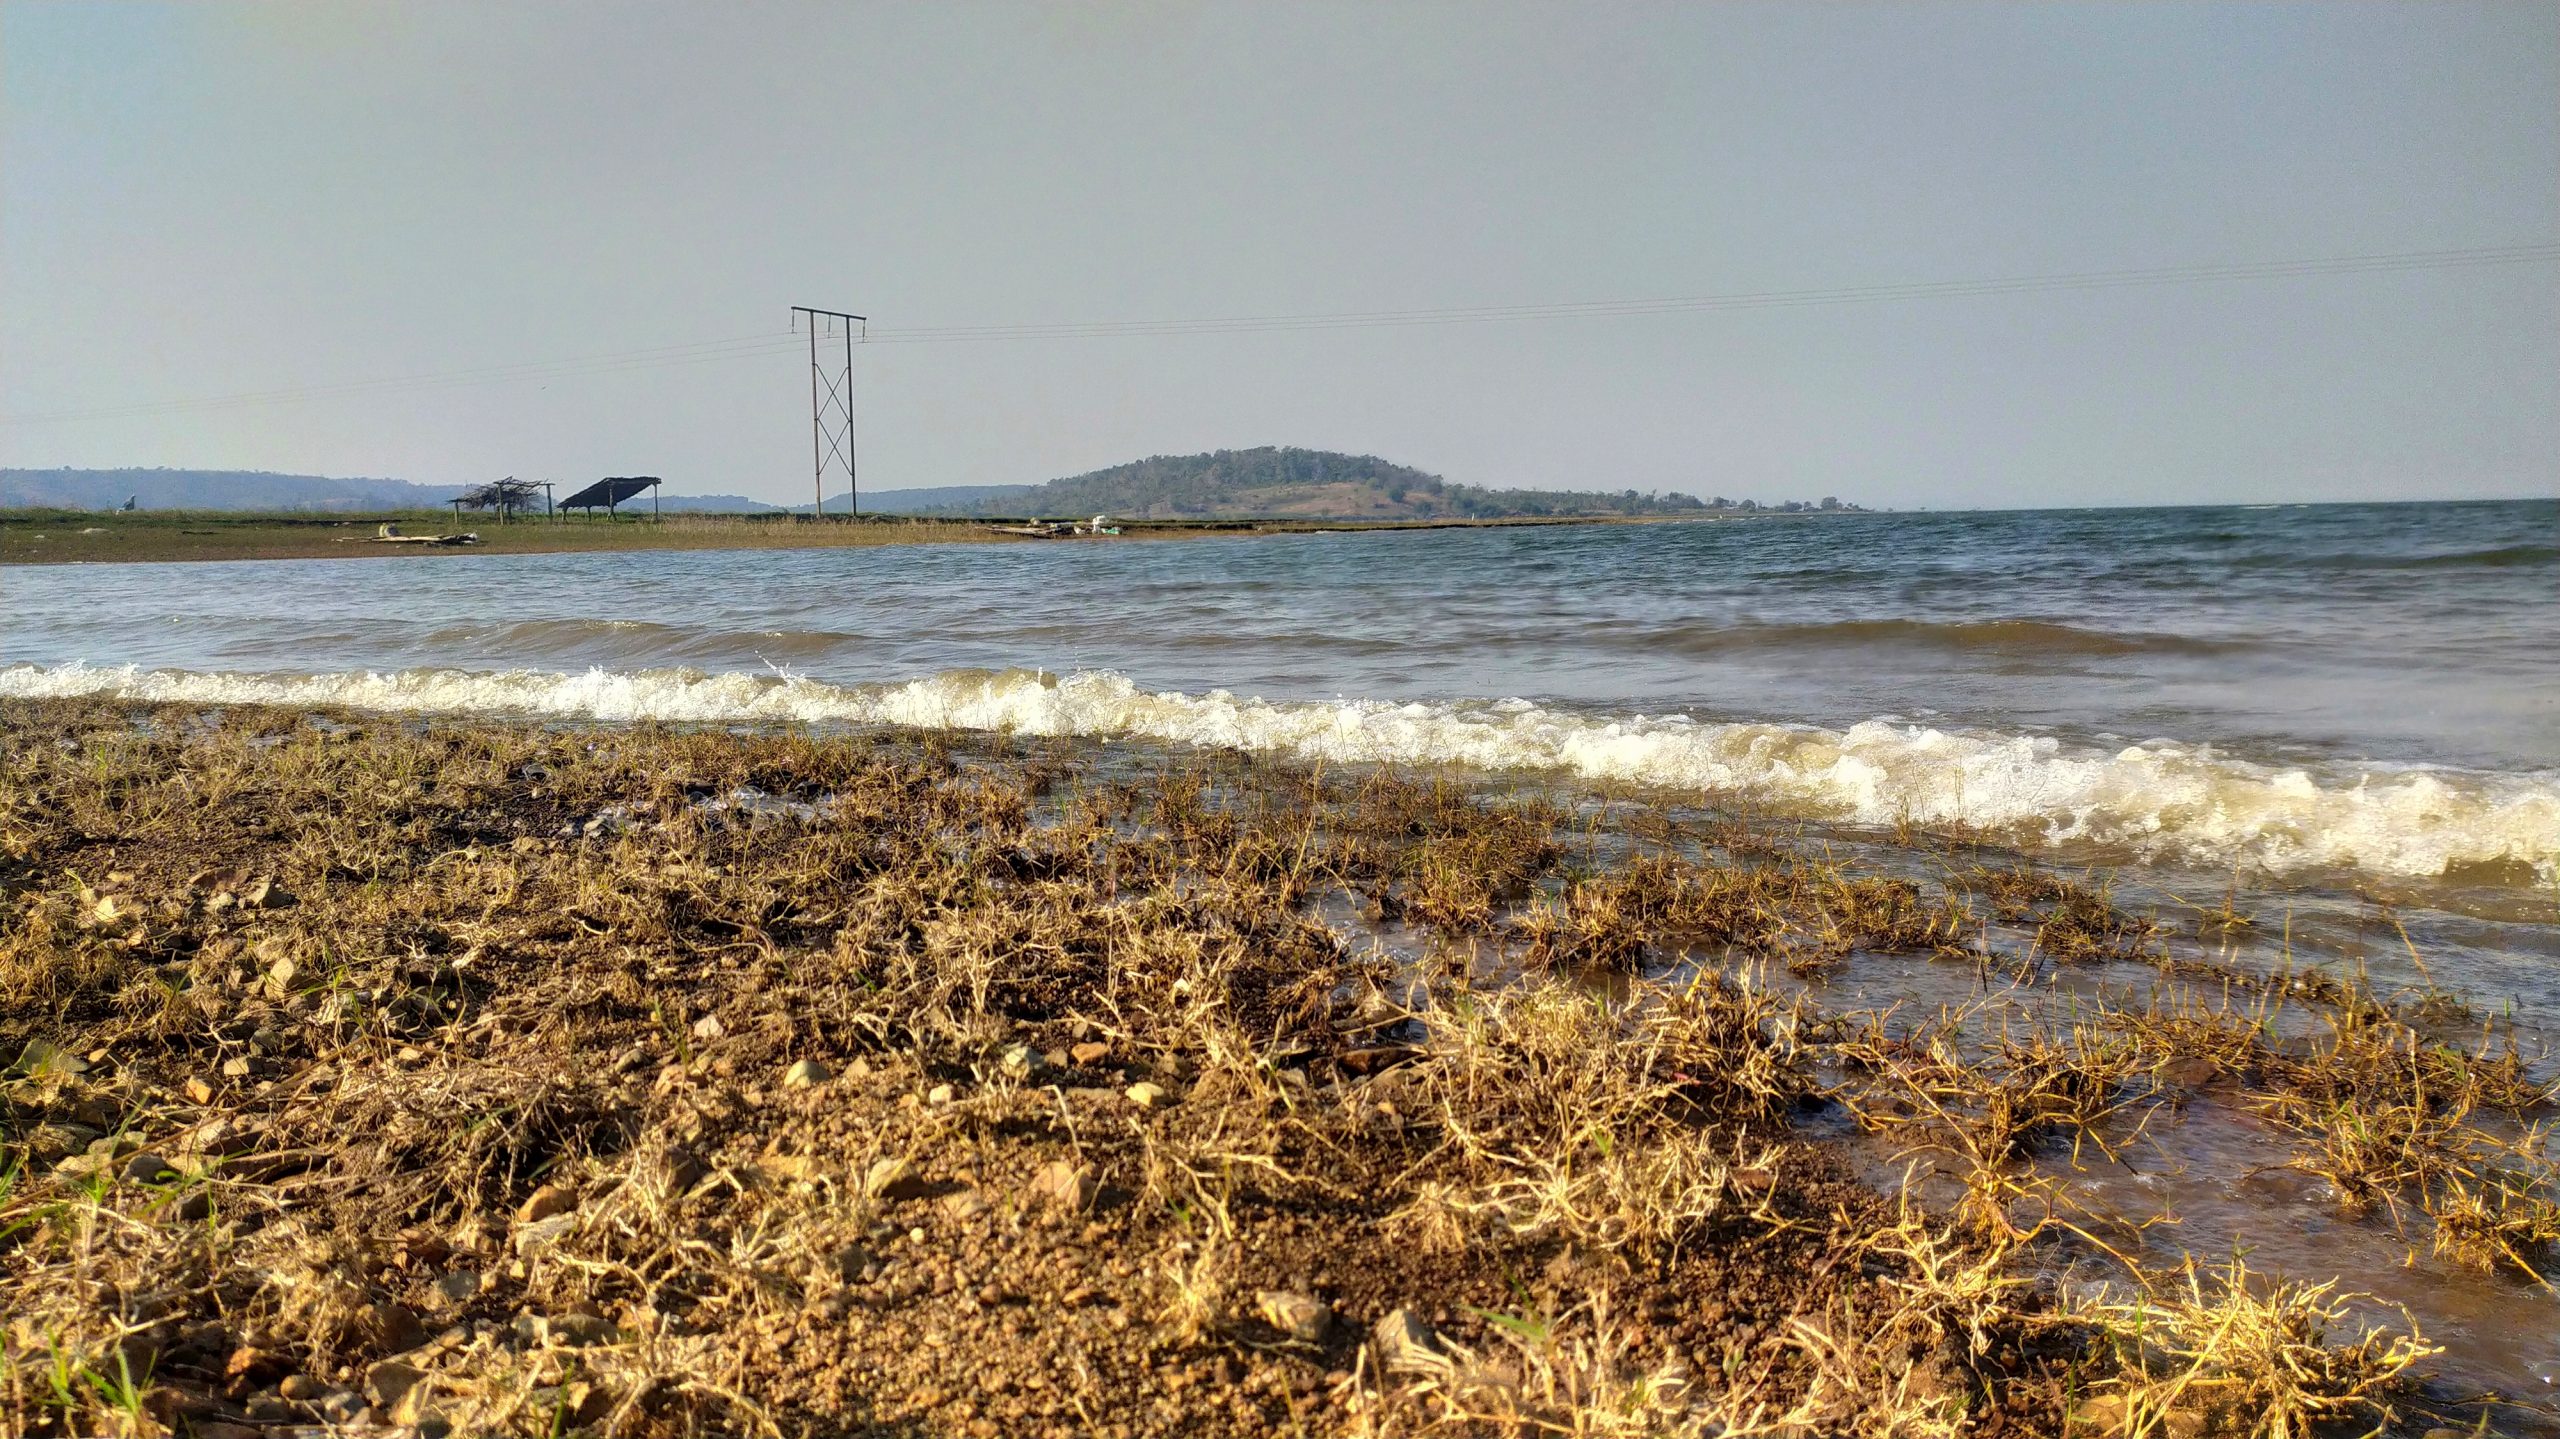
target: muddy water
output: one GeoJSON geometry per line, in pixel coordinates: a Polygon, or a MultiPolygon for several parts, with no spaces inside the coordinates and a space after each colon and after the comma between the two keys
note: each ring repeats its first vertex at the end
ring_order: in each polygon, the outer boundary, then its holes
{"type": "MultiPolygon", "coordinates": [[[[2488,1276],[2429,1253],[2430,1220],[2419,1208],[2350,1212],[2326,1182],[2291,1167],[2298,1140],[2257,1112],[2237,1085],[2214,1080],[2129,1094],[2120,1114],[2080,1148],[2042,1148],[2018,1169],[2059,1185],[2060,1213],[2160,1277],[2241,1257],[2260,1274],[2307,1283],[2338,1282],[2352,1323],[2416,1324],[2445,1352],[2427,1363],[2433,1394],[2448,1400],[2497,1393],[2537,1407],[2504,1411],[2500,1433],[2560,1435],[2560,1292],[2512,1272],[2488,1276]]],[[[2234,895],[2229,876],[2158,868],[2067,873],[2109,887],[2119,906],[2158,919],[2171,958],[2213,961],[2245,976],[2317,974],[2358,980],[2386,999],[2456,991],[2468,1010],[2424,1027],[2428,1038],[2471,1048],[2518,1046],[2546,1079],[2556,1073],[2553,978],[2560,970],[2554,927],[2528,913],[2510,919],[2406,909],[2349,890],[2262,886],[2234,895]],[[2256,922],[2239,931],[2206,919],[2235,905],[2256,922]]],[[[2328,1032],[2326,1008],[2125,961],[2036,964],[2028,930],[1993,925],[1979,962],[1863,954],[1809,978],[1749,965],[1754,981],[1803,996],[1824,1014],[1859,1022],[1872,1015],[1897,1036],[1953,1024],[1958,1050],[1974,1058],[1994,1035],[2060,1031],[2108,1011],[2228,1006],[2262,1019],[2273,1039],[2309,1044],[2328,1032]]],[[[1803,1135],[1835,1146],[1880,1193],[1909,1192],[1942,1208],[1962,1196],[1961,1169],[1910,1129],[1869,1134],[1841,1107],[1827,1104],[1798,1117],[1803,1135]]],[[[1906,876],[1934,890],[1974,864],[1996,867],[2028,857],[1974,846],[1912,844],[1857,829],[1796,827],[1795,845],[1867,872],[1906,876]]],[[[1576,862],[1604,866],[1636,848],[1621,826],[1645,809],[1695,826],[1727,816],[1669,799],[1503,785],[1577,807],[1576,862]]],[[[1357,944],[1375,945],[1425,975],[1452,947],[1426,930],[1365,919],[1358,904],[1336,897],[1319,912],[1357,944]]],[[[2085,1245],[2058,1248],[2051,1279],[2121,1299],[2133,1295],[2122,1270],[2085,1245]]],[[[1676,979],[1699,968],[1744,969],[1714,950],[1665,955],[1655,976],[1676,979]]],[[[1507,963],[1498,943],[1469,942],[1458,949],[1479,975],[1507,963]]]]}

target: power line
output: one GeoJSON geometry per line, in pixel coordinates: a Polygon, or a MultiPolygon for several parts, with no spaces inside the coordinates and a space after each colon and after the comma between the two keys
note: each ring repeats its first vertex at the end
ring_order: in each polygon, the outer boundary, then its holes
{"type": "Polygon", "coordinates": [[[764,335],[566,358],[312,386],[295,387],[191,399],[150,402],[94,410],[55,412],[7,417],[10,422],[126,417],[363,396],[470,385],[535,381],[579,375],[747,358],[797,348],[798,341],[793,336],[764,335]]]}
{"type": "Polygon", "coordinates": [[[885,326],[872,332],[872,343],[917,343],[1209,333],[1475,323],[1592,316],[1596,317],[1903,301],[2045,291],[2082,290],[2255,279],[2508,265],[2560,260],[2560,242],[2520,246],[2233,265],[2177,267],[1789,291],[1745,292],[1704,296],[1447,309],[1233,317],[1207,319],[899,329],[885,326]]]}
{"type": "MultiPolygon", "coordinates": [[[[1430,326],[1907,302],[2043,292],[2084,291],[2338,275],[2482,268],[2560,262],[2560,242],[2221,265],[2198,265],[1810,289],[1501,306],[1139,320],[874,328],[861,341],[873,344],[978,343],[1430,326]]],[[[798,336],[764,334],[557,359],[102,408],[4,417],[0,423],[33,423],[144,416],[390,394],[467,385],[508,383],[757,358],[799,348],[798,336]]]]}

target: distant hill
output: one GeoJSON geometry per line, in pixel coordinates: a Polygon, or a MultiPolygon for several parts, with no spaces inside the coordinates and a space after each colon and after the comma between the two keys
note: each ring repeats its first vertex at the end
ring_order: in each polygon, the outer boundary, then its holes
{"type": "Polygon", "coordinates": [[[865,507],[914,514],[1063,517],[1102,514],[1125,519],[1232,518],[1413,519],[1659,514],[1706,510],[1705,502],[1688,495],[1535,490],[1495,490],[1460,484],[1376,457],[1291,448],[1263,447],[1183,456],[1158,456],[1029,487],[986,487],[984,492],[909,490],[866,499],[865,507]]]}
{"type": "MultiPolygon", "coordinates": [[[[115,509],[132,498],[140,509],[373,511],[444,506],[468,486],[431,485],[386,478],[341,478],[260,472],[153,469],[0,469],[0,508],[115,509]]],[[[658,505],[667,511],[753,513],[780,508],[738,495],[678,496],[662,495],[658,505]]],[[[585,481],[557,484],[558,497],[565,498],[585,481]]]]}
{"type": "MultiPolygon", "coordinates": [[[[1771,506],[1669,493],[1491,489],[1463,484],[1376,457],[1291,448],[1265,447],[1181,456],[1159,456],[1044,483],[866,491],[860,498],[864,513],[972,518],[999,517],[1167,519],[1249,518],[1407,520],[1676,514],[1728,509],[1853,509],[1830,499],[1771,506]]],[[[0,506],[111,510],[132,497],[141,509],[374,511],[442,507],[467,487],[378,478],[339,478],[259,472],[158,469],[0,469],[0,506]]],[[[738,495],[660,495],[657,506],[668,512],[765,513],[806,507],[765,502],[738,495]]],[[[847,502],[840,492],[825,502],[830,513],[843,513],[847,502]]],[[[562,499],[584,482],[566,479],[556,486],[562,499]]],[[[646,497],[624,508],[647,509],[646,497]]]]}
{"type": "Polygon", "coordinates": [[[13,469],[0,471],[0,507],[41,507],[96,510],[118,508],[130,498],[146,509],[275,510],[289,509],[366,510],[441,506],[463,490],[463,486],[436,486],[383,478],[339,478],[259,472],[158,469],[13,469]]]}
{"type": "MultiPolygon", "coordinates": [[[[658,501],[659,508],[668,512],[716,513],[721,514],[752,514],[774,512],[784,507],[733,494],[697,495],[664,494],[658,501]]],[[[649,498],[645,495],[635,501],[625,501],[625,512],[645,511],[649,506],[649,498]]],[[[567,488],[559,488],[559,497],[564,498],[573,491],[567,488]]]]}
{"type": "MultiPolygon", "coordinates": [[[[1018,503],[1038,487],[1027,484],[954,486],[941,488],[865,491],[860,497],[860,509],[865,513],[900,514],[959,513],[957,507],[990,503],[999,505],[1018,503]]],[[[845,496],[830,497],[825,506],[829,513],[842,513],[846,507],[845,496]]]]}

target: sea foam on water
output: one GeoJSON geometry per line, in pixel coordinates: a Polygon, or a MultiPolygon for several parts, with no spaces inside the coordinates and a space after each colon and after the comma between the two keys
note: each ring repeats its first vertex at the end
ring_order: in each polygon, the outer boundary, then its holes
{"type": "Polygon", "coordinates": [[[0,695],[344,707],[388,712],[527,715],[612,722],[877,724],[1042,736],[1148,739],[1331,762],[1458,766],[1487,771],[1539,771],[1745,801],[1807,818],[1859,824],[1962,824],[2026,842],[2103,847],[2158,861],[2289,871],[2343,869],[2426,879],[2493,860],[2524,861],[2543,884],[2560,874],[2560,776],[2371,766],[2324,771],[2253,764],[2203,748],[2156,741],[2111,749],[2071,746],[2051,737],[1951,730],[1878,719],[1835,730],[1805,725],[1585,715],[1514,700],[1484,702],[1268,701],[1216,690],[1198,694],[1145,690],[1118,673],[961,670],[886,685],[848,686],[791,676],[678,670],[551,672],[424,669],[304,675],[210,672],[71,664],[0,669],[0,695]]]}

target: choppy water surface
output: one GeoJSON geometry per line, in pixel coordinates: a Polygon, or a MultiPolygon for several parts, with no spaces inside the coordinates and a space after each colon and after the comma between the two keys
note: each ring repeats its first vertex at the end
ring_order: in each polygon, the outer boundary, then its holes
{"type": "Polygon", "coordinates": [[[1857,822],[1963,822],[2113,858],[2526,890],[2560,874],[2560,502],[1859,516],[1656,525],[1285,536],[1181,544],[1083,542],[1034,545],[21,568],[8,574],[4,659],[7,692],[109,689],[176,696],[335,700],[419,710],[513,709],[622,718],[880,720],[1198,741],[1351,759],[1443,760],[1669,787],[1748,792],[1778,807],[1857,822]]]}
{"type": "MultiPolygon", "coordinates": [[[[175,700],[340,703],[417,713],[508,712],[575,718],[931,725],[1240,747],[1326,760],[1450,763],[1529,784],[1733,806],[1822,824],[1848,844],[1905,820],[1972,826],[2059,862],[2113,869],[2120,899],[2175,915],[2234,901],[2261,918],[2246,964],[2361,968],[2383,988],[2440,981],[2532,1037],[2560,1024],[2560,502],[1857,516],[1648,525],[1045,544],[11,568],[0,579],[0,694],[116,693],[175,700]]],[[[2084,1183],[2119,1212],[2177,1209],[2190,1248],[2258,1247],[2253,1262],[2388,1290],[2454,1347],[2449,1373],[2518,1393],[2560,1380],[2560,1299],[2522,1284],[2417,1265],[2381,1282],[2406,1247],[2293,1190],[2243,1183],[2278,1151],[2244,1116],[2181,1125],[2151,1166],[2098,1166],[2084,1183]]],[[[1925,1007],[1980,997],[1967,971],[1904,967],[1838,984],[1925,1007]]],[[[1878,845],[1873,863],[1927,866],[1927,858],[1878,845]]]]}

